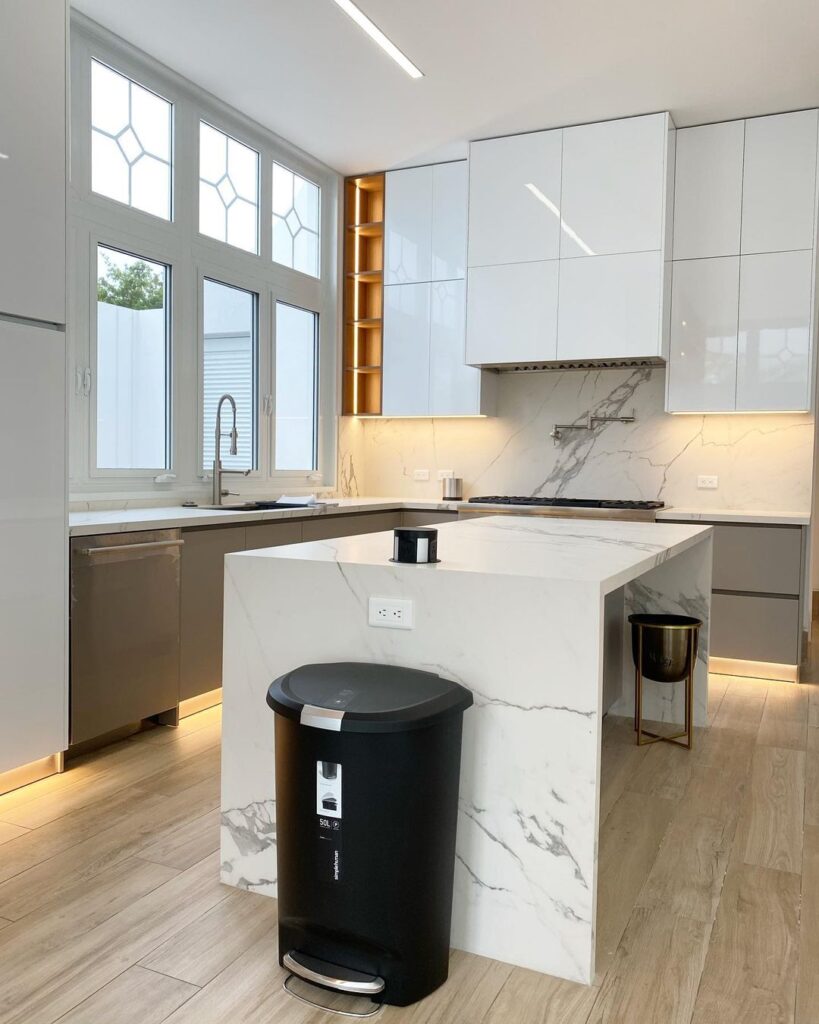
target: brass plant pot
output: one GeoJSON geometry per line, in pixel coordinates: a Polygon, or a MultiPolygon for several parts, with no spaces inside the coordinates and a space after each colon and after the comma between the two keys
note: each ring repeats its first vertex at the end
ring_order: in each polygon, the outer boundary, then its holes
{"type": "Polygon", "coordinates": [[[678,615],[656,614],[634,614],[629,616],[629,621],[632,625],[632,651],[635,667],[639,667],[643,676],[660,683],[673,683],[683,680],[688,674],[691,662],[696,661],[698,646],[699,629],[702,625],[702,621],[693,617],[678,615]],[[642,633],[642,665],[638,664],[639,657],[640,633],[642,633]]]}
{"type": "Polygon", "coordinates": [[[632,650],[635,667],[635,727],[638,745],[660,741],[676,743],[691,749],[693,736],[693,687],[699,635],[702,621],[694,617],[662,614],[633,614],[628,617],[632,627],[632,650]],[[685,680],[685,725],[683,731],[668,736],[643,730],[642,719],[643,677],[665,684],[670,684],[685,680]]]}

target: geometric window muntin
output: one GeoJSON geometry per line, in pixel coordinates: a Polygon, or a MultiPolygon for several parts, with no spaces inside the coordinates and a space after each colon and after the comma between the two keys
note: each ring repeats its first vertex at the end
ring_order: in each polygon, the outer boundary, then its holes
{"type": "Polygon", "coordinates": [[[320,200],[320,187],[280,164],[273,162],[272,204],[272,257],[275,262],[314,277],[319,277],[320,200]]]}
{"type": "Polygon", "coordinates": [[[172,148],[172,104],[168,101],[97,60],[91,59],[92,81],[92,191],[167,220],[171,219],[172,148]]]}
{"type": "Polygon", "coordinates": [[[252,253],[258,253],[258,223],[259,155],[256,151],[201,120],[200,123],[199,222],[199,232],[252,253]]]}

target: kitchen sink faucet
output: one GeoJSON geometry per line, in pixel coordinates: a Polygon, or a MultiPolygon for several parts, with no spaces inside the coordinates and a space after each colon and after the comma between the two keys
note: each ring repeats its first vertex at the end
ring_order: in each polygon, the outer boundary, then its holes
{"type": "Polygon", "coordinates": [[[222,497],[231,492],[222,489],[222,475],[227,474],[249,476],[250,470],[237,470],[223,469],[221,462],[221,440],[224,435],[230,437],[230,455],[238,455],[238,433],[236,425],[237,410],[235,399],[228,393],[222,395],[218,402],[216,416],[214,457],[212,477],[212,505],[222,505],[222,497]],[[221,428],[221,416],[222,406],[226,401],[230,403],[232,410],[232,427],[227,435],[223,434],[221,428]]]}

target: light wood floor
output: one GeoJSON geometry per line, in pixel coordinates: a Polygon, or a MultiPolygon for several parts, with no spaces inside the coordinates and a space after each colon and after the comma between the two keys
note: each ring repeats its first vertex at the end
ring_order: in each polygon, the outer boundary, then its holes
{"type": "MultiPolygon", "coordinates": [[[[627,720],[606,721],[602,810],[598,977],[589,989],[470,955],[454,952],[449,982],[421,1004],[402,1010],[387,1007],[378,1020],[428,1024],[819,1024],[819,685],[791,685],[712,677],[712,727],[698,735],[693,753],[663,745],[637,749],[627,720]]],[[[276,957],[275,902],[220,885],[218,879],[219,708],[185,719],[177,730],[157,729],[76,761],[68,772],[0,798],[0,1024],[324,1024],[339,1019],[311,1010],[282,993],[276,957]]]]}

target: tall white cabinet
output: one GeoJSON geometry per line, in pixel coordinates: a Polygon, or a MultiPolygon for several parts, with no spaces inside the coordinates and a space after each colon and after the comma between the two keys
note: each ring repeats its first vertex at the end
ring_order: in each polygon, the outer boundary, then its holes
{"type": "MultiPolygon", "coordinates": [[[[0,0],[0,95],[14,100],[3,105],[5,116],[0,121],[0,307],[0,648],[3,656],[0,671],[0,774],[61,753],[67,746],[67,546],[65,365],[65,144],[66,6],[64,0],[0,0]]],[[[0,775],[0,792],[26,777],[18,774],[13,777],[0,775]]]]}
{"type": "Polygon", "coordinates": [[[476,142],[470,148],[469,229],[467,307],[467,362],[488,365],[665,358],[667,347],[667,250],[674,130],[668,114],[658,114],[476,142]]]}
{"type": "Polygon", "coordinates": [[[383,327],[383,416],[465,416],[491,413],[494,380],[465,362],[465,293],[467,182],[466,161],[459,161],[387,172],[385,195],[385,257],[383,327]]]}
{"type": "Polygon", "coordinates": [[[811,408],[812,393],[817,221],[817,144],[819,140],[819,110],[810,110],[678,130],[677,140],[670,348],[667,382],[667,409],[672,412],[745,411],[803,411],[811,408]]]}

